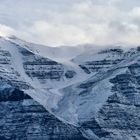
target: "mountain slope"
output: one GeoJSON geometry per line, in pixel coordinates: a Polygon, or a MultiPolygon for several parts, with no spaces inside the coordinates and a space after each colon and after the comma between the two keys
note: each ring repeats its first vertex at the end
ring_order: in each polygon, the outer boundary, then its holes
{"type": "Polygon", "coordinates": [[[139,103],[140,95],[139,86],[140,54],[138,50],[136,52],[125,60],[125,59],[110,68],[104,69],[96,74],[92,77],[85,81],[77,84],[72,85],[61,90],[61,92],[65,93],[59,104],[58,109],[54,110],[55,114],[68,120],[75,124],[80,126],[82,131],[89,137],[93,139],[121,140],[126,139],[139,139],[140,135],[139,131],[140,125],[138,121],[140,117],[139,108],[139,103]]]}
{"type": "Polygon", "coordinates": [[[105,70],[122,61],[130,57],[136,53],[136,49],[125,49],[118,47],[114,47],[116,48],[111,48],[101,49],[97,51],[87,51],[86,53],[82,53],[82,54],[71,60],[74,62],[78,64],[85,72],[89,74],[90,73],[97,73],[98,71],[102,71],[102,69],[105,70]]]}
{"type": "MultiPolygon", "coordinates": [[[[46,65],[47,62],[47,67],[46,71],[49,71],[48,67],[53,67],[50,64],[54,63],[56,66],[62,64],[57,64],[57,62],[52,61],[49,59],[42,60],[43,58],[39,56],[35,55],[31,52],[3,38],[0,38],[0,96],[0,109],[1,107],[0,114],[0,139],[6,140],[11,139],[9,140],[22,139],[24,140],[29,139],[48,139],[52,140],[57,139],[85,139],[81,134],[78,129],[72,125],[67,124],[64,122],[60,121],[57,117],[52,114],[45,108],[42,106],[45,106],[49,92],[47,88],[43,91],[40,88],[41,82],[38,80],[35,81],[32,75],[32,72],[30,76],[26,70],[24,65],[29,63],[31,65],[38,65],[39,68],[42,65],[46,65]],[[43,102],[43,97],[45,99],[43,102]]],[[[46,77],[50,80],[53,77],[46,77]]],[[[34,76],[39,79],[38,75],[34,76]]],[[[58,79],[53,79],[56,80],[58,79]]]]}
{"type": "Polygon", "coordinates": [[[54,140],[58,139],[62,140],[69,139],[85,139],[81,134],[77,128],[71,125],[66,124],[57,119],[56,117],[51,114],[44,108],[40,104],[35,101],[29,96],[22,91],[12,86],[1,82],[0,91],[0,139],[3,140],[16,140],[14,139],[21,140],[25,140],[30,139],[28,140],[34,139],[34,140],[38,139],[43,140],[54,140]],[[4,87],[2,87],[2,84],[7,85],[4,87]]]}
{"type": "MultiPolygon", "coordinates": [[[[1,108],[0,115],[1,119],[0,124],[0,138],[7,139],[52,139],[71,139],[78,140],[76,139],[111,140],[122,140],[126,139],[131,140],[138,140],[140,137],[140,131],[139,133],[140,126],[139,122],[140,114],[139,109],[140,93],[139,81],[140,73],[139,75],[140,67],[140,53],[139,48],[124,50],[120,48],[109,49],[109,48],[95,52],[94,50],[90,48],[85,53],[79,51],[74,54],[75,58],[69,57],[64,61],[60,60],[57,55],[54,59],[51,59],[56,52],[53,54],[47,47],[48,53],[39,45],[26,42],[16,38],[0,38],[0,99],[1,108]],[[26,134],[23,137],[23,132],[26,134]]],[[[64,52],[60,47],[60,53],[64,52]]]]}

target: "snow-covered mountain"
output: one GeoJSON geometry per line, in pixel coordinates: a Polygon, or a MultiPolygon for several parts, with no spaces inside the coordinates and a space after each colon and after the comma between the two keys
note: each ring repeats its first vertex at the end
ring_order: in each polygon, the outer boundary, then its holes
{"type": "Polygon", "coordinates": [[[92,45],[85,45],[77,47],[63,47],[53,48],[23,41],[15,37],[6,38],[0,37],[0,77],[1,81],[0,88],[0,102],[1,106],[0,115],[0,138],[3,139],[42,139],[52,139],[50,140],[58,139],[63,140],[67,139],[80,140],[84,139],[103,140],[136,140],[140,139],[140,107],[140,89],[139,85],[140,69],[140,47],[125,50],[120,47],[102,49],[98,51],[92,48],[92,45]]]}
{"type": "Polygon", "coordinates": [[[74,46],[62,46],[54,47],[46,46],[38,44],[27,42],[18,38],[15,36],[9,36],[11,37],[7,38],[13,42],[18,43],[18,44],[27,48],[34,52],[34,53],[39,54],[42,56],[47,57],[58,62],[63,62],[71,59],[74,58],[79,55],[83,53],[85,53],[85,51],[89,51],[89,50],[93,49],[93,45],[89,44],[80,45],[74,46]]]}

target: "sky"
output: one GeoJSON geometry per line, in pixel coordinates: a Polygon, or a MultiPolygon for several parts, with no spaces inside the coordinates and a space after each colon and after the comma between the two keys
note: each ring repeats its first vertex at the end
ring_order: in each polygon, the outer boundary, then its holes
{"type": "Polygon", "coordinates": [[[18,37],[28,41],[47,45],[52,46],[69,45],[86,44],[109,45],[107,44],[128,45],[140,45],[140,0],[0,0],[0,36],[6,36],[15,35],[18,37]]]}

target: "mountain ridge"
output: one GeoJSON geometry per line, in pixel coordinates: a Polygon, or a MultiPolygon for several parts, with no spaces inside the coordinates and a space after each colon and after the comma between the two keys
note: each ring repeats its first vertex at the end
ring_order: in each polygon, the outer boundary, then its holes
{"type": "MultiPolygon", "coordinates": [[[[140,135],[138,131],[134,128],[139,129],[140,125],[135,123],[135,117],[138,120],[140,114],[135,111],[140,107],[138,102],[140,97],[139,92],[139,68],[140,56],[139,47],[126,50],[119,48],[109,48],[96,51],[91,48],[85,52],[80,52],[81,54],[76,53],[74,58],[69,58],[63,62],[56,58],[52,61],[51,56],[46,57],[49,52],[41,52],[36,50],[37,46],[40,47],[40,46],[20,40],[18,41],[14,38],[0,38],[0,62],[1,94],[6,91],[9,86],[19,90],[18,92],[22,91],[35,101],[56,118],[62,122],[73,127],[71,130],[76,129],[78,137],[82,138],[108,140],[138,139],[140,135]],[[125,108],[129,108],[134,106],[133,115],[125,108]],[[129,113],[132,116],[131,121],[127,121],[124,114],[129,117],[129,113]],[[121,122],[121,120],[129,124],[127,126],[121,122]],[[108,128],[106,122],[110,124],[108,128]],[[114,114],[115,117],[109,116],[114,114]],[[124,129],[120,130],[122,126],[124,129]],[[83,135],[81,137],[80,131],[83,135]],[[110,109],[110,114],[108,109],[110,109]],[[114,122],[114,125],[111,123],[114,122]]],[[[17,99],[17,92],[11,93],[10,92],[7,94],[11,101],[14,97],[14,93],[17,99]]],[[[2,95],[0,99],[5,100],[2,95]]],[[[11,105],[16,103],[10,101],[11,105]]],[[[22,100],[27,100],[26,98],[22,100]]]]}

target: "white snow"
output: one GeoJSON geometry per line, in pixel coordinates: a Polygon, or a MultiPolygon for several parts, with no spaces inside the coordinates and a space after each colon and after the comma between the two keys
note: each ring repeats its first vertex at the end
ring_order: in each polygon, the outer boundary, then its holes
{"type": "Polygon", "coordinates": [[[8,38],[8,40],[9,40],[27,49],[28,49],[36,54],[41,55],[41,56],[49,58],[58,62],[64,61],[65,60],[69,60],[76,57],[77,56],[82,53],[86,50],[88,50],[91,48],[83,45],[83,46],[78,45],[80,46],[67,46],[51,47],[38,44],[30,43],[20,39],[14,36],[12,36],[8,38]]]}

